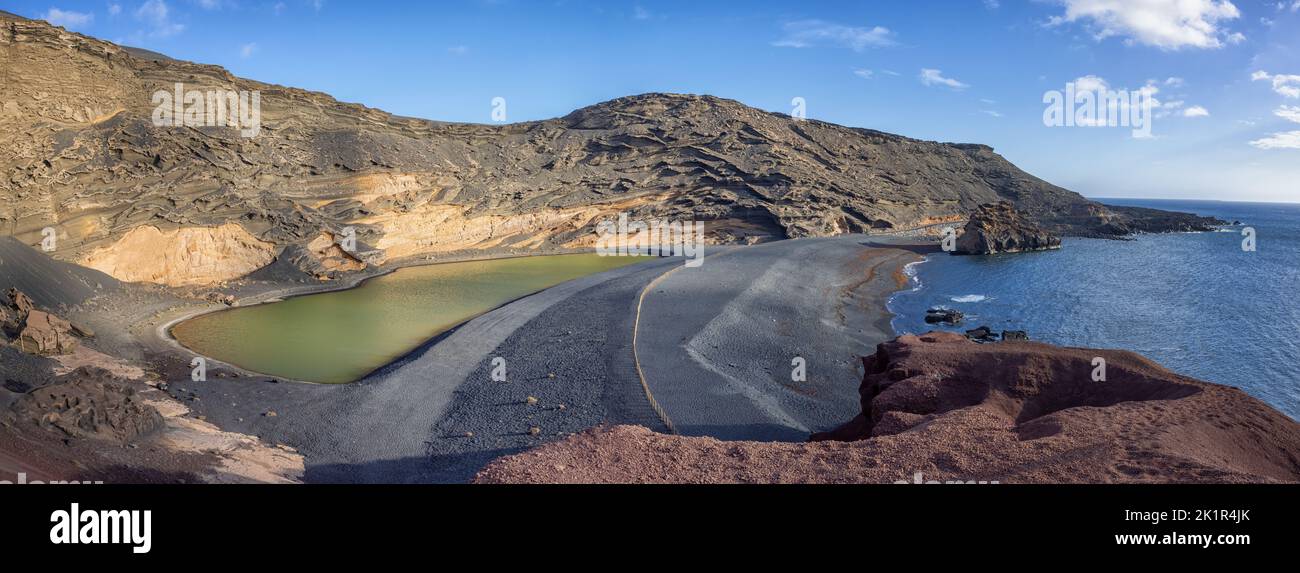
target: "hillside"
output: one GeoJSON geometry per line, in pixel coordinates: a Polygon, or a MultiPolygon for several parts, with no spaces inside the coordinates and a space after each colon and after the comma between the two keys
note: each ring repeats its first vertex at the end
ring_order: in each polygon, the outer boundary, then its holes
{"type": "Polygon", "coordinates": [[[547,121],[491,125],[448,123],[400,117],[317,93],[240,79],[219,67],[185,62],[95,39],[35,21],[0,14],[0,233],[37,245],[44,227],[56,228],[60,244],[53,256],[100,270],[120,280],[181,284],[209,283],[240,277],[268,264],[287,246],[303,247],[345,226],[356,226],[359,239],[391,259],[466,250],[572,248],[591,244],[594,221],[625,211],[632,217],[704,220],[712,241],[744,242],[906,228],[962,218],[981,205],[1007,199],[1050,230],[1063,235],[1100,236],[1203,227],[1207,222],[1195,217],[1108,208],[1021,171],[987,146],[930,142],[767,112],[714,96],[647,94],[611,100],[547,121]],[[178,81],[188,89],[260,92],[261,124],[256,137],[244,137],[233,127],[155,127],[153,93],[171,91],[178,81]]]}

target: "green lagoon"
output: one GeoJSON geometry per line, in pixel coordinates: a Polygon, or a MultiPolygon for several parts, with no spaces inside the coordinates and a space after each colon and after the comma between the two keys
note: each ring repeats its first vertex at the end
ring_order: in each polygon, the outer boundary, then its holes
{"type": "Polygon", "coordinates": [[[336,384],[351,382],[404,355],[436,335],[510,301],[569,280],[646,260],[638,257],[604,257],[591,254],[524,257],[449,263],[406,268],[369,280],[352,289],[295,297],[279,302],[230,309],[195,317],[175,325],[170,332],[182,345],[198,353],[252,371],[294,380],[336,384]]]}

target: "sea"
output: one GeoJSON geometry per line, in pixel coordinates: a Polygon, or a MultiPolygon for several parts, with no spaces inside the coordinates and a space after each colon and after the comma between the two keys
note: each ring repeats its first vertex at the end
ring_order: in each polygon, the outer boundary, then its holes
{"type": "Polygon", "coordinates": [[[977,256],[934,254],[907,269],[912,286],[894,295],[889,303],[895,331],[900,334],[944,330],[960,331],[986,325],[995,330],[1025,330],[1032,339],[1060,345],[1133,350],[1176,372],[1207,381],[1238,387],[1298,420],[1300,414],[1300,205],[1183,200],[1099,199],[1103,203],[1197,213],[1239,223],[1214,232],[1140,235],[1128,240],[1065,238],[1059,251],[977,256]],[[925,310],[934,306],[960,310],[967,316],[960,326],[944,327],[924,323],[925,310]]]}

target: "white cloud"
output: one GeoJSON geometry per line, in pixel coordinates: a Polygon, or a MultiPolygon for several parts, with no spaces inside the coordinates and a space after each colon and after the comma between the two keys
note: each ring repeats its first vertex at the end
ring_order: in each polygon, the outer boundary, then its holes
{"type": "Polygon", "coordinates": [[[1201,106],[1190,106],[1183,111],[1183,116],[1188,118],[1197,117],[1206,117],[1210,115],[1207,109],[1201,106]]]}
{"type": "Polygon", "coordinates": [[[1074,83],[1077,91],[1102,91],[1109,88],[1108,82],[1104,79],[1094,75],[1089,75],[1075,78],[1074,83]]]}
{"type": "Polygon", "coordinates": [[[73,11],[67,11],[52,7],[41,17],[51,24],[63,27],[70,30],[74,29],[83,28],[93,22],[94,15],[91,13],[81,13],[73,11]]]}
{"type": "Polygon", "coordinates": [[[1272,87],[1275,92],[1289,98],[1300,98],[1300,75],[1294,75],[1282,74],[1272,75],[1264,71],[1257,71],[1251,74],[1252,81],[1268,80],[1271,81],[1272,87]]]}
{"type": "Polygon", "coordinates": [[[1300,130],[1294,131],[1276,133],[1270,136],[1256,140],[1250,141],[1249,144],[1257,148],[1266,150],[1275,149],[1300,149],[1300,130]]]}
{"type": "Polygon", "coordinates": [[[1288,106],[1284,105],[1274,111],[1275,115],[1292,122],[1300,123],[1300,106],[1288,106]]]}
{"type": "Polygon", "coordinates": [[[116,3],[110,3],[107,9],[109,16],[116,16],[120,14],[122,9],[121,5],[116,3]]]}
{"type": "Polygon", "coordinates": [[[873,71],[868,69],[855,69],[853,73],[857,76],[866,79],[872,79],[874,75],[873,71]]]}
{"type": "Polygon", "coordinates": [[[1164,81],[1164,85],[1175,88],[1182,87],[1185,85],[1185,79],[1178,77],[1169,77],[1164,81]]]}
{"type": "Polygon", "coordinates": [[[952,89],[959,90],[966,89],[969,85],[955,79],[942,76],[941,70],[933,69],[922,69],[919,77],[921,82],[927,86],[933,86],[938,85],[948,87],[952,89]]]}
{"type": "Polygon", "coordinates": [[[242,45],[240,49],[240,54],[241,58],[248,58],[258,51],[259,47],[256,43],[248,43],[242,45]]]}
{"type": "Polygon", "coordinates": [[[1000,0],[983,0],[983,3],[986,8],[993,10],[1000,8],[1000,0]]]}
{"type": "Polygon", "coordinates": [[[1098,41],[1110,37],[1123,37],[1127,41],[1156,47],[1165,50],[1176,50],[1184,48],[1220,48],[1226,43],[1238,43],[1245,40],[1245,35],[1225,29],[1222,24],[1240,17],[1240,12],[1230,0],[1055,0],[1065,6],[1065,13],[1049,19],[1049,25],[1081,22],[1088,26],[1098,41]]]}
{"type": "Polygon", "coordinates": [[[862,51],[869,47],[883,47],[895,45],[893,32],[883,27],[877,26],[872,28],[852,27],[819,20],[802,20],[786,23],[783,28],[786,35],[772,44],[779,47],[802,48],[828,44],[851,48],[856,51],[862,51]]]}
{"type": "Polygon", "coordinates": [[[1004,115],[997,111],[993,110],[979,110],[983,113],[990,116],[996,118],[1000,118],[1004,115]]]}
{"type": "Polygon", "coordinates": [[[152,27],[150,35],[156,37],[168,37],[180,33],[185,29],[184,25],[172,22],[169,6],[162,0],[148,0],[135,11],[135,18],[148,24],[152,27]]]}

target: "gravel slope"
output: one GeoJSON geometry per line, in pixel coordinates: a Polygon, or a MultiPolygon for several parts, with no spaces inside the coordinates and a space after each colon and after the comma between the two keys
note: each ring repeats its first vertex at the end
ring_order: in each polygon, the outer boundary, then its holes
{"type": "Polygon", "coordinates": [[[711,256],[699,268],[685,268],[667,275],[648,293],[643,304],[638,349],[649,388],[681,434],[733,440],[804,441],[811,432],[829,429],[857,413],[857,383],[862,375],[859,357],[870,353],[875,344],[893,337],[884,303],[899,286],[894,274],[917,255],[899,249],[865,249],[866,236],[849,236],[784,241],[734,249],[711,256]],[[806,368],[806,381],[794,380],[792,361],[802,357],[806,368]]]}

